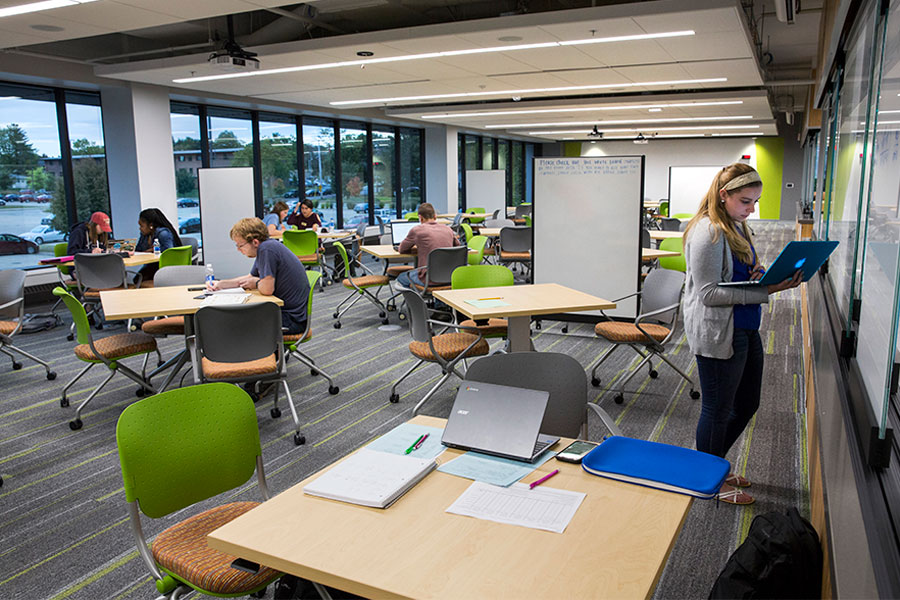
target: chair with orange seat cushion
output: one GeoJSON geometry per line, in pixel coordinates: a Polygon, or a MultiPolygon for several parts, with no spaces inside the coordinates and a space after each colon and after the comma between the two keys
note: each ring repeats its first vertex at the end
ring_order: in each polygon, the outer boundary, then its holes
{"type": "Polygon", "coordinates": [[[333,378],[318,366],[312,358],[299,349],[300,345],[311,340],[312,336],[312,316],[313,290],[322,273],[312,271],[306,271],[309,284],[309,290],[307,310],[307,324],[305,332],[298,334],[283,333],[283,341],[286,352],[286,359],[293,357],[310,368],[311,376],[321,375],[329,381],[329,393],[333,395],[339,393],[339,387],[335,385],[333,378]]]}
{"type": "Polygon", "coordinates": [[[626,376],[620,381],[614,400],[618,405],[624,401],[624,386],[633,378],[646,363],[650,366],[650,377],[655,379],[658,375],[652,364],[652,358],[656,356],[671,367],[691,385],[690,395],[694,399],[699,399],[699,392],[695,391],[693,381],[664,354],[667,344],[673,336],[678,318],[685,276],[682,272],[658,268],[651,271],[644,281],[642,290],[614,301],[618,303],[627,298],[638,295],[641,300],[641,312],[633,322],[614,321],[610,320],[598,322],[595,328],[595,333],[613,344],[600,358],[591,370],[591,384],[597,388],[601,383],[596,374],[599,367],[616,349],[623,345],[629,346],[642,356],[641,362],[626,376]]]}
{"type": "Polygon", "coordinates": [[[26,275],[25,271],[16,269],[0,270],[0,352],[9,356],[12,360],[13,370],[19,370],[24,365],[16,360],[15,353],[36,362],[45,368],[47,380],[52,380],[56,378],[56,373],[52,370],[47,362],[15,346],[13,342],[13,337],[20,332],[24,321],[24,292],[26,275]]]}
{"type": "Polygon", "coordinates": [[[343,262],[345,276],[341,284],[352,293],[339,303],[336,307],[332,317],[336,320],[333,325],[335,329],[340,329],[341,325],[340,318],[361,299],[364,298],[379,308],[379,316],[382,320],[382,324],[388,325],[389,321],[387,317],[387,305],[378,298],[378,294],[383,287],[389,285],[389,276],[372,274],[361,262],[354,262],[369,273],[361,276],[351,276],[350,260],[345,247],[341,242],[334,242],[333,246],[337,251],[343,262]],[[377,288],[374,294],[369,290],[377,288]],[[352,299],[348,306],[343,305],[352,299]]]}
{"type": "MultiPolygon", "coordinates": [[[[100,300],[100,291],[115,289],[126,289],[130,287],[140,287],[143,277],[138,273],[133,286],[129,284],[129,279],[126,272],[123,258],[117,254],[95,254],[81,253],[75,255],[74,260],[76,279],[79,289],[81,298],[87,310],[87,316],[89,320],[96,315],[98,319],[95,327],[99,330],[103,328],[102,308],[100,300]]],[[[127,327],[130,331],[130,319],[127,327]]]]}
{"type": "Polygon", "coordinates": [[[413,415],[417,414],[422,405],[454,374],[462,380],[466,376],[457,370],[457,364],[465,359],[488,354],[489,350],[488,343],[477,329],[464,327],[460,325],[427,319],[427,308],[423,299],[413,291],[402,289],[409,316],[410,330],[413,340],[409,345],[410,353],[419,360],[395,382],[391,389],[390,402],[395,403],[399,402],[400,397],[397,391],[398,386],[421,365],[426,362],[432,362],[440,365],[443,376],[413,408],[413,415]],[[445,327],[440,333],[435,334],[432,325],[445,327]],[[449,328],[457,330],[448,333],[449,328]]]}

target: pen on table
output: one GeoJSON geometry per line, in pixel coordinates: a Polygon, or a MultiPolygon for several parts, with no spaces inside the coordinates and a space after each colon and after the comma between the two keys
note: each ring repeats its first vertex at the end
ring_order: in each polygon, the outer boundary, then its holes
{"type": "Polygon", "coordinates": [[[419,442],[426,436],[422,435],[417,440],[411,444],[409,448],[405,451],[405,454],[408,454],[414,450],[419,442]]]}
{"type": "Polygon", "coordinates": [[[503,298],[501,297],[493,297],[489,298],[481,298],[477,299],[480,301],[493,300],[500,300],[503,298]]]}
{"type": "Polygon", "coordinates": [[[559,473],[559,469],[555,469],[555,470],[551,472],[543,477],[533,482],[529,485],[529,489],[532,489],[537,486],[546,481],[558,473],[559,473]]]}
{"type": "Polygon", "coordinates": [[[429,436],[429,435],[430,434],[426,433],[418,440],[413,449],[416,450],[420,448],[420,447],[429,436]]]}

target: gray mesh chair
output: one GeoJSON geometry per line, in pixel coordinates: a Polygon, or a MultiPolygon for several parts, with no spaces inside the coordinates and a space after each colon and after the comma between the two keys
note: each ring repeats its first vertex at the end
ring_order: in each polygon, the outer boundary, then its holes
{"type": "Polygon", "coordinates": [[[478,227],[487,228],[497,228],[510,227],[515,226],[515,222],[513,220],[504,218],[490,218],[483,221],[485,222],[478,227]]]}
{"type": "Polygon", "coordinates": [[[410,353],[419,360],[398,379],[391,388],[390,402],[395,403],[399,402],[398,386],[421,365],[426,362],[433,362],[440,365],[443,376],[413,408],[413,415],[417,414],[419,410],[447,380],[452,374],[464,380],[464,375],[457,370],[457,366],[463,359],[489,354],[489,345],[477,329],[428,319],[427,308],[423,299],[413,291],[403,289],[402,293],[409,313],[410,331],[413,340],[409,345],[410,353]],[[436,334],[431,325],[436,325],[444,328],[440,333],[436,334]],[[449,329],[457,330],[448,333],[449,329]]]}
{"type": "Polygon", "coordinates": [[[593,409],[613,435],[622,435],[611,416],[598,405],[587,400],[587,377],[581,363],[566,354],[547,352],[520,352],[508,354],[497,354],[476,360],[467,371],[465,380],[524,388],[549,392],[550,396],[540,431],[546,434],[565,437],[587,439],[587,408],[593,409]]]}
{"type": "Polygon", "coordinates": [[[511,227],[507,226],[500,229],[498,258],[500,263],[517,264],[522,265],[526,270],[526,278],[530,277],[530,273],[532,257],[531,253],[532,245],[532,237],[533,231],[531,227],[523,226],[515,226],[511,227]]]}
{"type": "Polygon", "coordinates": [[[23,270],[0,270],[0,352],[11,358],[13,370],[20,370],[23,364],[17,361],[14,352],[40,364],[45,368],[47,380],[52,380],[56,379],[56,373],[52,371],[48,363],[17,347],[13,343],[13,338],[21,329],[24,316],[24,285],[26,274],[23,270]]]}
{"type": "Polygon", "coordinates": [[[694,387],[694,382],[665,355],[666,346],[674,334],[678,317],[685,276],[680,272],[657,267],[647,275],[641,291],[613,301],[617,303],[629,297],[641,296],[641,312],[633,322],[607,320],[596,324],[595,333],[613,344],[600,358],[591,370],[591,384],[597,388],[601,381],[596,374],[598,369],[618,347],[628,345],[644,358],[620,383],[613,400],[619,405],[624,401],[625,386],[645,364],[649,364],[651,379],[658,376],[651,359],[657,357],[674,369],[691,386],[690,397],[699,400],[700,394],[694,387]]]}
{"type": "Polygon", "coordinates": [[[523,204],[515,206],[515,219],[523,219],[527,215],[532,215],[532,211],[533,207],[531,204],[523,204]]]}
{"type": "Polygon", "coordinates": [[[424,287],[413,283],[414,289],[424,297],[437,290],[447,290],[451,289],[452,274],[455,269],[468,264],[468,246],[454,246],[456,247],[438,248],[434,249],[429,253],[424,287]]]}
{"type": "Polygon", "coordinates": [[[296,445],[305,444],[305,437],[299,432],[300,424],[286,379],[280,308],[270,301],[235,305],[202,307],[194,316],[194,325],[197,353],[200,359],[199,374],[203,383],[213,382],[246,383],[254,384],[270,382],[275,384],[273,405],[270,411],[272,418],[279,418],[282,413],[278,407],[279,387],[283,387],[295,427],[293,440],[296,445]]]}
{"type": "Polygon", "coordinates": [[[681,219],[666,217],[659,219],[659,223],[661,230],[666,231],[679,231],[681,226],[681,219]]]}
{"type": "MultiPolygon", "coordinates": [[[[182,245],[191,245],[191,264],[195,265],[199,264],[199,242],[196,238],[192,237],[181,237],[182,245]]],[[[154,283],[155,285],[155,278],[154,283]]]]}
{"type": "Polygon", "coordinates": [[[313,271],[306,271],[309,285],[309,292],[308,296],[306,329],[303,333],[297,334],[283,333],[283,341],[286,347],[286,360],[292,357],[308,367],[312,376],[321,375],[329,382],[329,393],[333,395],[339,393],[339,388],[335,383],[333,377],[315,364],[315,360],[299,349],[300,345],[309,341],[312,337],[312,318],[313,290],[322,273],[313,271]]]}
{"type": "MultiPolygon", "coordinates": [[[[103,328],[103,320],[101,315],[100,290],[121,289],[131,287],[139,287],[143,277],[138,272],[133,286],[129,286],[129,280],[122,256],[115,254],[95,254],[84,253],[76,254],[74,260],[76,277],[82,301],[87,311],[88,320],[95,315],[99,318],[95,325],[98,330],[103,328]]],[[[130,331],[130,319],[128,328],[130,331]]]]}

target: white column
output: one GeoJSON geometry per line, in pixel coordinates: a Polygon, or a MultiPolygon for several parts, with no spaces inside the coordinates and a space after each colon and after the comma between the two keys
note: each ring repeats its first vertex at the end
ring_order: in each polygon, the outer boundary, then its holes
{"type": "Polygon", "coordinates": [[[122,87],[106,87],[101,89],[102,114],[106,141],[106,153],[109,182],[112,225],[117,237],[138,237],[137,221],[139,212],[145,208],[159,208],[173,224],[177,226],[176,194],[169,98],[166,88],[139,84],[130,84],[122,87]]]}
{"type": "Polygon", "coordinates": [[[437,213],[456,212],[458,208],[458,131],[456,127],[441,126],[425,128],[425,154],[426,188],[427,201],[435,207],[437,213]]]}

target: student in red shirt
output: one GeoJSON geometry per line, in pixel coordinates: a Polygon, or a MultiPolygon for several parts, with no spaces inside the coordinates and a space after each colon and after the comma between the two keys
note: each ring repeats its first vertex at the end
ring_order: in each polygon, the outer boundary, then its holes
{"type": "Polygon", "coordinates": [[[408,253],[415,248],[417,255],[417,268],[400,274],[397,279],[397,284],[412,289],[412,283],[421,286],[425,285],[428,257],[429,253],[436,248],[450,247],[459,245],[459,241],[450,227],[436,222],[436,214],[433,206],[429,203],[422,203],[418,208],[419,225],[413,227],[398,247],[398,251],[402,253],[408,253]]]}

